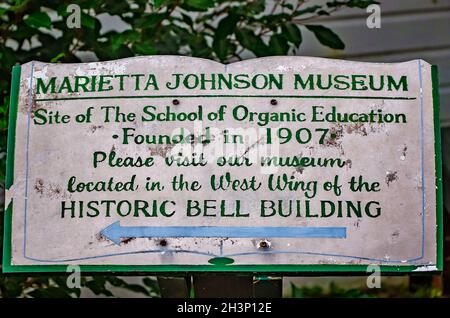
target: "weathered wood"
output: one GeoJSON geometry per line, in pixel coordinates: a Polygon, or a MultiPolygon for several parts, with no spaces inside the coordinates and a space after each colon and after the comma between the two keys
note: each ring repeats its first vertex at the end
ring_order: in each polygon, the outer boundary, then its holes
{"type": "Polygon", "coordinates": [[[157,279],[159,286],[162,299],[163,298],[186,298],[190,297],[191,280],[191,276],[177,277],[168,277],[158,276],[157,279]]]}
{"type": "Polygon", "coordinates": [[[209,274],[207,275],[195,275],[193,281],[195,298],[249,298],[253,297],[253,276],[229,275],[209,274]]]}

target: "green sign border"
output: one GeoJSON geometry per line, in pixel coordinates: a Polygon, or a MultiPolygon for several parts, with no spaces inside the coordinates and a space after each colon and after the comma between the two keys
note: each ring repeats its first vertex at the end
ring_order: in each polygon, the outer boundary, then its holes
{"type": "MultiPolygon", "coordinates": [[[[246,265],[230,265],[212,264],[210,265],[80,265],[81,271],[86,273],[103,272],[116,273],[130,272],[136,274],[143,273],[147,274],[152,273],[214,272],[245,273],[281,273],[285,274],[306,273],[365,273],[368,265],[246,265]]],[[[434,120],[436,193],[436,216],[437,226],[436,231],[437,253],[437,271],[442,271],[443,267],[443,212],[442,179],[441,134],[440,135],[438,76],[437,66],[431,66],[434,120]]],[[[12,221],[13,201],[5,210],[4,220],[3,273],[54,273],[67,271],[67,265],[13,265],[11,252],[12,248],[12,221]]],[[[20,66],[14,66],[12,72],[12,79],[10,103],[7,154],[6,181],[5,186],[7,190],[12,186],[14,178],[14,158],[16,123],[17,118],[21,68],[20,66]]],[[[381,272],[398,273],[410,273],[424,265],[380,265],[381,272]]]]}

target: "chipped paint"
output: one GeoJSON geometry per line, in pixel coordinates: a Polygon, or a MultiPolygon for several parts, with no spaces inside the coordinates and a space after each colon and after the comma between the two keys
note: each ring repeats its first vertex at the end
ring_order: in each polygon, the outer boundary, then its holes
{"type": "Polygon", "coordinates": [[[171,56],[154,56],[83,64],[50,64],[35,62],[22,65],[14,155],[14,185],[7,191],[8,203],[13,198],[11,263],[23,265],[75,264],[88,265],[209,265],[209,260],[229,257],[237,265],[313,266],[318,264],[359,266],[373,264],[391,266],[418,266],[417,271],[436,271],[436,190],[433,120],[429,65],[422,61],[393,64],[360,63],[304,57],[276,57],[245,61],[226,65],[202,59],[171,56]],[[29,88],[31,73],[44,81],[54,77],[152,73],[158,78],[159,89],[136,89],[133,81],[128,81],[123,89],[84,92],[35,94],[36,82],[29,88]],[[294,75],[321,75],[322,80],[340,74],[349,77],[357,74],[407,76],[409,90],[340,90],[333,86],[326,89],[294,86],[294,75]],[[169,89],[167,83],[174,83],[174,74],[221,74],[229,75],[246,74],[252,79],[258,74],[284,75],[282,88],[257,88],[253,82],[248,88],[191,89],[183,82],[178,89],[169,89]],[[336,108],[343,114],[361,114],[381,110],[385,114],[404,114],[408,120],[400,123],[328,119],[313,121],[311,108],[317,104],[326,113],[336,108]],[[224,237],[154,236],[141,234],[155,226],[166,229],[173,227],[219,227],[235,233],[224,237]],[[72,118],[86,112],[87,107],[94,107],[95,113],[89,122],[40,125],[35,122],[35,111],[42,108],[67,114],[72,118]],[[138,186],[131,191],[83,189],[111,179],[125,183],[133,178],[138,186]],[[260,164],[262,156],[299,159],[304,165],[263,168],[260,164]],[[115,240],[100,233],[114,222],[139,231],[136,237],[124,234],[115,240]],[[164,118],[167,106],[175,114],[196,112],[201,105],[203,119],[195,121],[164,118]],[[73,175],[83,182],[82,190],[67,191],[68,181],[73,175]],[[112,116],[115,120],[104,121],[101,106],[120,107],[112,116]],[[190,143],[174,142],[171,138],[182,127],[190,143]],[[244,237],[249,228],[268,228],[264,235],[244,237]],[[292,228],[312,230],[303,237],[287,237],[292,228]],[[337,229],[341,235],[315,236],[319,229],[337,229]],[[239,119],[234,112],[238,105],[246,106],[244,118],[239,119]],[[129,160],[155,163],[143,166],[125,165],[129,160]],[[186,162],[169,161],[181,153],[187,156],[186,162]],[[340,159],[343,165],[314,165],[340,159]],[[229,137],[243,136],[246,142],[224,140],[229,137]],[[281,234],[265,237],[273,228],[279,228],[281,234]],[[203,154],[206,161],[204,166],[194,161],[203,154]],[[144,107],[155,106],[154,119],[144,107]],[[211,128],[211,138],[206,143],[206,127],[211,128]],[[420,81],[416,63],[423,65],[420,81]],[[160,188],[146,183],[155,181],[164,186],[160,188]],[[211,120],[208,116],[222,116],[221,120],[211,120]]]}
{"type": "Polygon", "coordinates": [[[438,271],[438,268],[434,265],[424,265],[426,266],[421,266],[413,270],[415,272],[423,272],[438,271]]]}

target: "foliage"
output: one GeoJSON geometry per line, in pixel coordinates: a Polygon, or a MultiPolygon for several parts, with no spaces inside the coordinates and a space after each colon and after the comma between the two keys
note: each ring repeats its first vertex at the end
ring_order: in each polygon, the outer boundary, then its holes
{"type": "Polygon", "coordinates": [[[346,288],[340,287],[333,282],[331,282],[327,290],[319,286],[305,286],[299,287],[292,283],[291,284],[291,297],[294,298],[364,298],[387,297],[391,298],[395,297],[422,298],[436,298],[442,296],[442,292],[434,287],[422,286],[413,292],[403,286],[389,286],[389,288],[371,289],[346,288]]]}
{"type": "MultiPolygon", "coordinates": [[[[81,288],[68,288],[66,281],[67,277],[63,276],[19,277],[8,277],[0,276],[0,296],[11,298],[20,297],[31,298],[63,298],[80,297],[81,292],[81,288]]],[[[94,277],[81,277],[80,287],[87,288],[94,294],[98,296],[114,296],[111,287],[118,289],[124,289],[137,294],[141,294],[148,297],[159,297],[159,289],[156,280],[147,277],[143,278],[141,284],[132,284],[127,282],[123,279],[115,276],[96,276],[94,277]]]]}
{"type": "MultiPolygon", "coordinates": [[[[263,0],[236,1],[224,0],[86,0],[70,1],[32,0],[5,0],[0,5],[0,129],[0,180],[4,180],[5,173],[7,122],[11,68],[32,60],[69,63],[86,61],[86,51],[99,60],[110,60],[139,55],[153,55],[178,54],[213,59],[226,63],[252,56],[261,56],[295,54],[302,44],[302,32],[312,32],[320,43],[333,49],[344,49],[344,44],[336,33],[322,25],[312,24],[317,17],[329,15],[340,7],[364,8],[377,1],[363,0],[324,1],[323,5],[309,5],[307,0],[292,1],[282,0],[269,1],[263,0]],[[67,10],[69,4],[77,4],[81,9],[81,28],[69,28],[67,22],[74,14],[67,10]],[[123,28],[110,30],[106,29],[102,17],[114,17],[123,28]]],[[[36,278],[10,278],[0,277],[0,290],[2,296],[29,296],[34,297],[75,296],[79,293],[65,289],[65,282],[58,277],[36,278]]],[[[153,292],[149,285],[130,285],[112,276],[106,277],[84,278],[83,284],[97,294],[110,295],[106,286],[111,285],[134,290],[149,295],[153,292]]],[[[146,279],[147,283],[151,285],[151,280],[146,279]]]]}
{"type": "Polygon", "coordinates": [[[329,286],[329,290],[325,291],[322,287],[318,286],[314,286],[310,287],[307,286],[299,287],[291,283],[291,294],[292,298],[318,298],[327,297],[350,298],[363,298],[374,297],[356,288],[348,289],[341,288],[334,283],[332,281],[329,286]]]}

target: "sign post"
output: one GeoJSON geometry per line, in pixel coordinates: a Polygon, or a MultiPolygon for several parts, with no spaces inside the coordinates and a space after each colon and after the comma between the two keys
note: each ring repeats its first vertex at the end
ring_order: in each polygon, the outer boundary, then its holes
{"type": "Polygon", "coordinates": [[[172,56],[154,56],[84,64],[51,64],[32,62],[13,68],[8,153],[4,272],[64,272],[67,265],[80,265],[82,270],[91,272],[252,272],[271,273],[328,272],[365,272],[368,265],[377,265],[385,272],[438,271],[442,270],[442,206],[437,84],[436,69],[422,60],[393,64],[364,63],[304,57],[277,57],[257,59],[226,65],[202,59],[172,56]]]}

